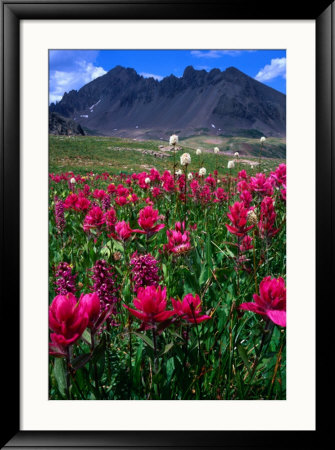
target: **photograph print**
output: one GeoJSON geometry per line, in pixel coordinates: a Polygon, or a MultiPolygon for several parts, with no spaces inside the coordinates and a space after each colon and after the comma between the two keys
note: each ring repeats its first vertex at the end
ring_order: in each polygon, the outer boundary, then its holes
{"type": "Polygon", "coordinates": [[[286,400],[286,50],[198,50],[55,50],[49,52],[49,400],[286,400]]]}

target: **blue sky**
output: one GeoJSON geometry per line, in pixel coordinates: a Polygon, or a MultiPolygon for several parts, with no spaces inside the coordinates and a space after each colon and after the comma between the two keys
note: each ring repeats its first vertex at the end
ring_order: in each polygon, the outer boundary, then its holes
{"type": "Polygon", "coordinates": [[[49,96],[50,102],[60,101],[64,93],[74,89],[78,90],[84,85],[96,78],[103,75],[117,65],[134,68],[137,72],[145,77],[153,77],[159,80],[171,74],[181,77],[186,66],[192,65],[196,69],[204,69],[208,71],[214,68],[224,70],[228,67],[233,66],[255,79],[281,92],[286,93],[286,50],[198,50],[193,50],[49,50],[49,96]]]}

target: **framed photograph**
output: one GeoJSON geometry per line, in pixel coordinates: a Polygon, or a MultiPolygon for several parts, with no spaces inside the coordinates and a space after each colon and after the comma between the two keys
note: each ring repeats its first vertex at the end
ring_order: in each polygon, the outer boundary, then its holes
{"type": "Polygon", "coordinates": [[[2,2],[1,216],[2,272],[1,315],[4,327],[1,372],[6,414],[0,435],[3,447],[173,447],[271,448],[298,445],[322,446],[330,441],[331,411],[320,407],[320,399],[332,397],[330,384],[323,379],[329,358],[330,324],[329,302],[333,255],[333,48],[334,5],[327,0],[312,6],[299,2],[296,10],[286,1],[275,16],[266,3],[164,1],[2,2]]]}

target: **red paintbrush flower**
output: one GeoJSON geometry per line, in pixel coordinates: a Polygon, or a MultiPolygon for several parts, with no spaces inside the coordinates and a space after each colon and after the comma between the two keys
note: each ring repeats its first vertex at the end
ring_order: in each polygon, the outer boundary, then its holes
{"type": "Polygon", "coordinates": [[[275,212],[273,199],[270,197],[265,197],[261,203],[261,211],[260,220],[258,225],[260,232],[261,238],[271,238],[278,233],[279,229],[275,227],[275,223],[277,214],[275,212]]]}
{"type": "Polygon", "coordinates": [[[254,227],[255,225],[247,226],[247,216],[248,210],[244,206],[244,202],[235,202],[234,205],[229,207],[230,213],[226,214],[233,224],[231,225],[226,224],[228,231],[240,237],[244,236],[248,231],[254,227]]]}
{"type": "Polygon", "coordinates": [[[89,314],[86,309],[79,306],[79,303],[74,295],[70,293],[66,295],[57,295],[51,304],[49,310],[49,326],[54,333],[50,335],[52,343],[50,345],[51,349],[50,353],[56,356],[61,356],[66,354],[66,348],[78,340],[88,325],[89,321],[89,314]]]}
{"type": "Polygon", "coordinates": [[[190,236],[190,232],[185,229],[185,222],[176,222],[174,230],[167,230],[168,243],[164,245],[164,250],[168,251],[168,252],[176,254],[180,254],[188,252],[191,248],[190,236]]]}
{"type": "Polygon", "coordinates": [[[188,321],[188,322],[193,324],[202,322],[211,318],[210,316],[206,315],[201,315],[201,301],[199,295],[188,294],[181,300],[176,300],[172,298],[171,301],[174,308],[175,314],[188,321]]]}
{"type": "Polygon", "coordinates": [[[254,294],[253,296],[254,302],[249,302],[241,304],[239,308],[243,310],[250,311],[269,317],[274,323],[282,327],[286,327],[286,290],[283,278],[272,278],[269,276],[263,279],[260,284],[260,295],[254,294]]]}
{"type": "Polygon", "coordinates": [[[153,326],[158,322],[163,322],[170,318],[176,312],[166,310],[167,303],[166,298],[166,286],[162,290],[161,286],[148,286],[138,288],[137,297],[132,301],[136,309],[131,308],[126,305],[122,305],[130,311],[133,315],[141,320],[145,324],[153,326]]]}
{"type": "Polygon", "coordinates": [[[95,228],[100,229],[101,227],[105,222],[105,217],[103,213],[103,212],[99,206],[94,206],[85,217],[83,227],[84,231],[88,231],[95,228]]]}
{"type": "Polygon", "coordinates": [[[140,210],[139,215],[138,223],[142,229],[143,229],[146,234],[153,234],[164,228],[166,226],[163,224],[157,224],[157,221],[160,219],[158,210],[154,210],[151,206],[146,206],[146,207],[140,210]]]}

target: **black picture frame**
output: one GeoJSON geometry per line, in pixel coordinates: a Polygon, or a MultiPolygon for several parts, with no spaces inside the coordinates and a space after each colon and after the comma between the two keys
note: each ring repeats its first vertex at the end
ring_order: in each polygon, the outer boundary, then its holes
{"type": "Polygon", "coordinates": [[[275,8],[272,2],[258,1],[252,2],[243,0],[227,1],[168,0],[92,1],[65,0],[55,1],[1,0],[1,80],[0,121],[1,139],[0,178],[0,233],[2,269],[0,273],[1,299],[1,355],[0,386],[2,395],[1,408],[2,412],[0,444],[6,448],[101,447],[206,448],[290,448],[325,448],[330,445],[334,403],[332,373],[332,313],[334,299],[330,286],[333,272],[334,238],[333,226],[334,222],[334,99],[335,47],[334,36],[335,4],[329,1],[295,2],[281,1],[275,8]],[[20,431],[20,229],[20,64],[20,39],[19,26],[22,19],[157,19],[278,19],[315,20],[316,26],[316,183],[316,328],[317,332],[316,353],[317,382],[316,391],[316,431],[143,431],[65,431],[59,432],[37,431],[20,431]]]}

